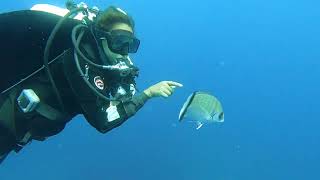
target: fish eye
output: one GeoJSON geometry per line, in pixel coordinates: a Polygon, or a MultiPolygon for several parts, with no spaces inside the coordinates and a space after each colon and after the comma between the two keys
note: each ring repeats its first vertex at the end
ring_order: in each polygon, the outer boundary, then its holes
{"type": "Polygon", "coordinates": [[[218,117],[221,122],[224,118],[224,113],[222,113],[224,112],[220,113],[218,117]]]}

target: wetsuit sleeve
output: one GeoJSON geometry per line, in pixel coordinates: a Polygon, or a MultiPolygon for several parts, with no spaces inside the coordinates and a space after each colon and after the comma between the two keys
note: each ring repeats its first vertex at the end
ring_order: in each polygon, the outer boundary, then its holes
{"type": "Polygon", "coordinates": [[[134,115],[146,102],[149,98],[145,93],[141,93],[141,94],[133,96],[133,97],[130,101],[123,103],[123,106],[126,113],[127,117],[128,118],[134,115]]]}
{"type": "Polygon", "coordinates": [[[115,106],[110,106],[110,103],[101,103],[103,104],[97,103],[83,103],[82,105],[84,112],[85,110],[84,115],[89,123],[94,127],[101,133],[105,133],[119,126],[131,117],[136,114],[136,113],[146,102],[149,98],[145,93],[141,93],[132,97],[129,101],[122,102],[115,106]]]}

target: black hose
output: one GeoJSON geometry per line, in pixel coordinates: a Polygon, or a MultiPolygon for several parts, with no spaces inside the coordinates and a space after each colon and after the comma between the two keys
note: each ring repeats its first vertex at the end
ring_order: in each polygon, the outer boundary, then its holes
{"type": "MultiPolygon", "coordinates": [[[[98,91],[97,91],[95,87],[93,87],[91,83],[86,79],[86,75],[83,72],[80,65],[79,60],[77,56],[77,52],[81,52],[79,48],[79,46],[85,32],[83,31],[81,31],[77,39],[76,37],[77,31],[83,27],[77,26],[79,27],[75,27],[73,32],[72,35],[72,39],[76,40],[75,41],[75,45],[74,43],[75,49],[79,49],[79,51],[75,51],[74,53],[75,59],[74,57],[75,63],[79,73],[83,80],[86,84],[94,93],[95,94],[103,100],[108,101],[120,101],[114,98],[109,98],[98,91]]],[[[85,61],[88,62],[95,64],[88,59],[85,61]]],[[[102,65],[97,65],[97,64],[95,65],[100,66],[102,65]]],[[[85,56],[82,57],[86,58],[85,56]]],[[[82,52],[81,54],[83,55],[82,52]]]]}
{"type": "Polygon", "coordinates": [[[53,41],[56,35],[56,34],[61,27],[64,22],[72,15],[81,11],[83,11],[86,9],[84,8],[77,8],[79,9],[75,9],[69,12],[61,19],[58,22],[55,26],[50,35],[47,41],[44,53],[44,66],[49,79],[51,83],[57,99],[60,106],[62,112],[66,111],[60,94],[53,79],[52,74],[51,72],[48,64],[50,55],[50,51],[52,44],[53,41]]]}
{"type": "Polygon", "coordinates": [[[82,58],[89,64],[97,68],[104,69],[104,66],[102,65],[97,64],[92,61],[85,56],[81,51],[79,47],[79,44],[81,41],[83,34],[82,35],[80,39],[79,37],[77,41],[77,32],[82,28],[88,28],[88,27],[84,25],[80,25],[80,24],[78,25],[77,26],[73,28],[72,33],[72,41],[76,51],[81,57],[82,58]],[[78,41],[79,39],[79,43],[78,41]]]}

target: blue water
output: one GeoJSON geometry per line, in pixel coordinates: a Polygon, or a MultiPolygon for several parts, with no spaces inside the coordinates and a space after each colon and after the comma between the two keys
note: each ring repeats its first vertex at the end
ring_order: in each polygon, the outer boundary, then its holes
{"type": "MultiPolygon", "coordinates": [[[[120,180],[289,180],[320,179],[319,171],[320,153],[320,84],[320,13],[319,9],[320,1],[312,0],[273,0],[263,1],[245,0],[241,1],[231,0],[140,1],[118,0],[101,1],[91,0],[88,4],[98,6],[102,9],[111,4],[122,7],[135,18],[138,36],[142,42],[139,53],[133,56],[135,63],[142,69],[138,84],[141,90],[162,80],[173,80],[183,83],[184,87],[176,90],[175,94],[167,99],[158,98],[150,100],[137,115],[118,128],[106,134],[100,134],[80,116],[75,118],[62,133],[44,142],[34,142],[17,154],[11,154],[0,168],[0,180],[32,179],[37,180],[91,180],[95,179],[120,180]],[[221,125],[209,125],[197,130],[190,124],[180,124],[177,119],[180,108],[187,96],[195,90],[209,91],[221,100],[225,111],[225,122],[221,125]]],[[[30,0],[12,0],[1,4],[1,12],[29,8],[40,1],[30,0]]],[[[65,5],[63,0],[45,0],[40,3],[49,3],[60,6],[65,5]]]]}

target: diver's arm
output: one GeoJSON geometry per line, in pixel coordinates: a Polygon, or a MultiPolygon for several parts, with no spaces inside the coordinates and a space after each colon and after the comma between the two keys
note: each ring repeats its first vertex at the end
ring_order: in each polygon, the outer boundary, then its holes
{"type": "Polygon", "coordinates": [[[127,118],[129,118],[134,115],[137,111],[143,107],[143,106],[147,101],[147,100],[151,98],[144,92],[141,93],[141,94],[133,96],[131,100],[123,103],[123,106],[126,113],[127,118]]]}
{"type": "Polygon", "coordinates": [[[160,96],[165,97],[169,97],[173,92],[175,87],[182,87],[183,85],[179,83],[171,81],[163,81],[151,86],[142,92],[141,94],[133,96],[133,97],[130,101],[123,103],[123,106],[125,110],[127,117],[128,118],[132,116],[145,104],[147,100],[154,97],[158,97],[160,96]]]}
{"type": "Polygon", "coordinates": [[[140,93],[142,94],[134,95],[130,100],[126,101],[119,102],[117,101],[113,101],[109,102],[107,106],[103,103],[99,105],[100,104],[93,103],[89,105],[88,103],[82,105],[86,111],[84,114],[89,123],[94,127],[101,133],[105,133],[119,126],[131,117],[136,114],[139,109],[141,109],[148,99],[151,99],[144,93],[140,93]]]}
{"type": "Polygon", "coordinates": [[[171,96],[174,91],[174,90],[176,87],[180,87],[184,86],[180,83],[172,81],[162,81],[158,83],[152,86],[151,86],[144,91],[144,92],[149,98],[158,97],[163,97],[167,98],[167,97],[171,96]]]}
{"type": "Polygon", "coordinates": [[[124,108],[128,117],[128,118],[135,114],[145,103],[148,99],[155,97],[159,97],[160,96],[165,97],[169,97],[173,92],[175,87],[182,87],[182,84],[176,82],[170,81],[163,81],[151,86],[145,90],[139,95],[134,96],[131,100],[125,104],[124,103],[124,108]]]}
{"type": "Polygon", "coordinates": [[[85,116],[89,123],[97,129],[100,133],[105,133],[119,126],[139,111],[149,99],[156,97],[166,97],[170,96],[173,92],[175,87],[182,87],[182,84],[170,81],[163,81],[151,86],[142,92],[141,94],[135,95],[128,101],[120,102],[121,103],[114,102],[110,102],[107,107],[102,105],[102,106],[95,103],[91,104],[86,103],[82,105],[86,111],[85,116]]]}

